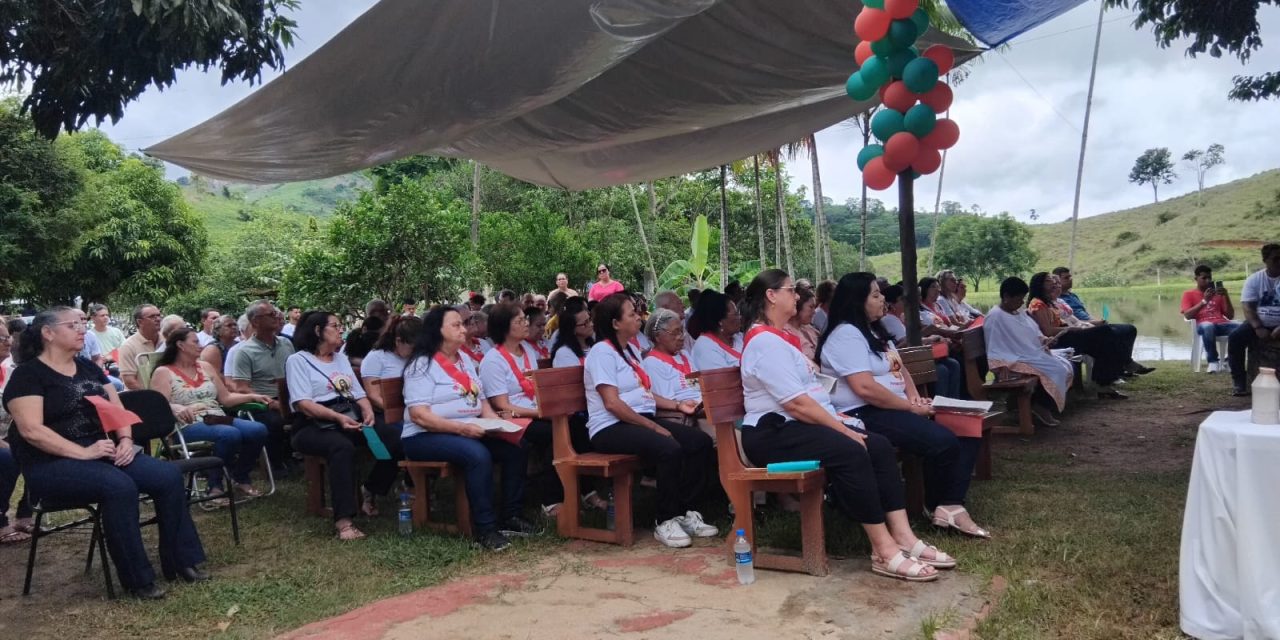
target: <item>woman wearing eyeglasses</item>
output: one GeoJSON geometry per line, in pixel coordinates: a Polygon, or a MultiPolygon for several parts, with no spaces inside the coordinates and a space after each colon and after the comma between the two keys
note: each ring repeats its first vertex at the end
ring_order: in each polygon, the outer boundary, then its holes
{"type": "Polygon", "coordinates": [[[578,296],[567,301],[563,306],[557,316],[559,328],[554,335],[551,350],[553,367],[571,367],[584,365],[586,354],[594,340],[594,325],[585,300],[578,296]]]}
{"type": "Polygon", "coordinates": [[[612,294],[620,292],[624,290],[623,284],[619,281],[611,279],[611,273],[608,265],[602,263],[597,266],[597,281],[593,283],[588,292],[588,300],[592,302],[598,302],[612,294]]]}

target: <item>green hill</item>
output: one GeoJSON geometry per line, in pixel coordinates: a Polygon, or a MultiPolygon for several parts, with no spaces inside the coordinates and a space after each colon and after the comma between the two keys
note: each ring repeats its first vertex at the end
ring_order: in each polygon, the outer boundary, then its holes
{"type": "MultiPolygon", "coordinates": [[[[1117,286],[1188,278],[1195,264],[1208,263],[1226,280],[1260,268],[1258,249],[1265,242],[1280,241],[1280,168],[1204,190],[1202,207],[1195,192],[1158,203],[1080,219],[1078,225],[1075,271],[1079,286],[1117,286]]],[[[1069,221],[1032,226],[1033,246],[1039,257],[1036,270],[1049,270],[1067,263],[1071,225],[1069,221]]],[[[876,272],[893,280],[900,278],[900,253],[889,253],[869,258],[876,272]]],[[[919,272],[923,277],[929,251],[926,247],[919,252],[920,262],[919,272]]]]}
{"type": "Polygon", "coordinates": [[[251,220],[257,211],[269,209],[319,218],[327,218],[340,203],[356,199],[360,191],[371,186],[371,182],[365,174],[356,173],[321,180],[273,185],[247,185],[224,183],[204,178],[181,178],[177,181],[187,202],[204,217],[211,241],[215,245],[224,245],[234,237],[239,226],[251,220]]]}

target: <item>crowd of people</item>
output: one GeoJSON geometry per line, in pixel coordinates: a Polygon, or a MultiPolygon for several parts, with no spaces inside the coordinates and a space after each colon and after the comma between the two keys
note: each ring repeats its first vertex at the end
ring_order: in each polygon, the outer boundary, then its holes
{"type": "MultiPolygon", "coordinates": [[[[981,442],[938,425],[930,396],[920,391],[897,350],[907,345],[903,286],[863,272],[813,285],[776,269],[764,270],[744,289],[661,291],[650,305],[599,265],[595,281],[582,296],[561,273],[549,294],[467,293],[462,303],[419,309],[411,298],[397,312],[384,300],[369,301],[360,325],[347,331],[340,314],[254,301],[239,317],[204,309],[195,328],[147,303],[132,310],[132,336],[111,325],[107,307],[55,308],[0,324],[0,434],[0,544],[26,541],[31,534],[31,505],[38,500],[99,503],[112,560],[125,587],[140,598],[163,597],[138,530],[138,494],[152,496],[159,519],[161,572],[170,579],[204,580],[203,553],[177,470],[139,453],[128,428],[106,434],[85,399],[94,395],[119,406],[121,390],[153,389],[167,400],[186,441],[211,441],[238,496],[260,497],[253,475],[264,455],[278,474],[289,474],[302,454],[326,459],[334,532],[343,541],[363,538],[357,519],[375,517],[397,482],[397,459],[457,464],[465,482],[476,543],[495,552],[542,528],[524,514],[526,486],[533,489],[543,517],[554,517],[562,508],[606,508],[603,487],[584,486],[582,495],[566,496],[551,463],[551,424],[540,416],[529,372],[540,367],[582,367],[587,410],[569,421],[576,450],[638,455],[656,491],[654,537],[667,547],[689,547],[693,538],[719,535],[695,507],[713,494],[717,445],[703,412],[694,371],[740,367],[746,411],[740,430],[741,452],[752,465],[817,459],[826,473],[830,500],[842,515],[861,525],[871,544],[874,573],[909,581],[931,581],[958,560],[918,537],[910,522],[896,450],[911,452],[924,460],[925,517],[936,527],[979,538],[992,536],[967,510],[968,493],[981,442]],[[388,423],[383,382],[401,379],[405,419],[388,423]],[[385,449],[356,489],[356,451],[376,438],[385,449]],[[517,425],[517,437],[500,437],[484,428],[496,419],[517,425]],[[6,517],[19,474],[26,479],[13,521],[6,517]]],[[[1073,289],[1069,268],[1001,282],[999,303],[985,312],[967,303],[965,281],[948,270],[919,281],[922,340],[936,346],[934,396],[968,398],[963,332],[981,330],[986,346],[979,375],[1035,377],[1034,416],[1043,425],[1057,424],[1082,355],[1093,358],[1089,373],[1101,399],[1124,399],[1116,385],[1152,370],[1132,359],[1136,329],[1092,317],[1073,289]]],[[[1242,297],[1248,327],[1231,321],[1234,306],[1207,266],[1196,269],[1197,288],[1183,297],[1182,313],[1199,324],[1212,372],[1219,361],[1213,337],[1230,335],[1231,375],[1243,374],[1243,350],[1280,334],[1280,245],[1263,249],[1266,268],[1250,277],[1242,297]]],[[[207,489],[225,505],[221,472],[211,472],[207,489]]]]}

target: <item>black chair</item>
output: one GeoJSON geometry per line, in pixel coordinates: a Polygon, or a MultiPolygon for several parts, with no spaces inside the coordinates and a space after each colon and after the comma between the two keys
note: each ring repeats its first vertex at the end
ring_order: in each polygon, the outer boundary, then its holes
{"type": "Polygon", "coordinates": [[[23,591],[24,596],[30,595],[38,543],[41,538],[88,524],[92,524],[89,552],[86,554],[85,575],[90,573],[93,561],[95,548],[101,553],[104,580],[109,598],[114,599],[115,595],[109,564],[109,558],[105,544],[105,539],[101,534],[101,520],[98,506],[92,503],[76,504],[62,504],[46,501],[33,494],[31,499],[34,521],[31,537],[23,591]],[[90,515],[46,529],[42,526],[44,515],[74,510],[86,510],[90,515]]]}
{"type": "MultiPolygon", "coordinates": [[[[132,430],[134,442],[144,447],[144,452],[150,453],[151,440],[161,440],[164,452],[178,451],[168,445],[168,438],[176,432],[178,425],[168,401],[158,392],[151,389],[121,392],[120,398],[124,407],[138,415],[142,420],[141,424],[134,425],[132,430]]],[[[197,495],[195,491],[195,474],[222,468],[225,496],[228,500],[234,543],[240,545],[240,539],[234,482],[222,459],[210,454],[194,457],[168,458],[168,462],[177,466],[185,478],[189,505],[199,504],[219,499],[219,496],[197,495]]],[[[156,521],[154,517],[141,524],[152,524],[156,521]]]]}

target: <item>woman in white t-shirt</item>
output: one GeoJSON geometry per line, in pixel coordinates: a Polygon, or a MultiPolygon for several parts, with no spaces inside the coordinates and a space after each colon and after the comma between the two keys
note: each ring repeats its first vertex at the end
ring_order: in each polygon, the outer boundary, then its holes
{"type": "MultiPolygon", "coordinates": [[[[550,359],[550,343],[543,337],[548,320],[545,310],[535,306],[525,307],[523,312],[528,324],[527,336],[524,341],[526,347],[532,349],[536,360],[550,359]]],[[[501,342],[495,339],[495,343],[501,342]]]]}
{"type": "Polygon", "coordinates": [[[848,273],[840,279],[833,297],[829,325],[819,344],[818,352],[823,374],[838,378],[832,401],[837,410],[860,419],[871,433],[882,435],[898,448],[919,456],[924,459],[925,505],[935,526],[955,529],[970,536],[988,538],[990,533],[974,523],[965,507],[965,499],[981,443],[981,438],[960,437],[930,419],[933,413],[930,399],[920,396],[889,335],[879,321],[885,316],[885,302],[873,273],[848,273]]]}
{"type": "MultiPolygon", "coordinates": [[[[696,379],[691,380],[687,377],[693,370],[689,355],[683,351],[684,337],[682,318],[671,309],[658,308],[645,324],[645,332],[654,346],[643,360],[643,365],[651,380],[653,393],[658,398],[675,402],[690,401],[700,405],[702,401],[701,392],[696,379]]],[[[715,441],[715,429],[700,413],[696,425],[715,441]]]]}
{"type": "Polygon", "coordinates": [[[552,367],[571,367],[584,365],[587,352],[594,341],[594,325],[585,298],[573,298],[566,302],[557,315],[558,328],[552,344],[552,367]]]}
{"type": "Polygon", "coordinates": [[[742,345],[742,320],[736,304],[722,293],[712,290],[702,291],[687,325],[690,336],[695,338],[691,353],[694,370],[699,371],[733,367],[739,367],[742,345]]]}
{"type": "MultiPolygon", "coordinates": [[[[295,413],[295,428],[291,443],[296,452],[326,458],[333,515],[339,540],[363,539],[364,535],[351,521],[357,512],[353,482],[356,471],[354,463],[355,449],[365,442],[361,429],[375,424],[374,412],[346,356],[336,352],[342,341],[342,323],[336,314],[315,310],[304,315],[294,338],[297,351],[286,360],[285,369],[290,404],[295,413]],[[354,416],[337,411],[343,405],[354,407],[354,416]]],[[[376,494],[385,494],[394,482],[397,472],[396,461],[376,461],[363,489],[376,494]]]]}
{"type": "MultiPolygon", "coordinates": [[[[907,327],[902,321],[903,315],[902,306],[904,293],[900,284],[893,284],[881,290],[880,294],[884,296],[884,317],[880,319],[880,325],[893,340],[895,346],[903,347],[907,345],[907,327]]],[[[933,358],[933,365],[939,377],[933,384],[935,395],[945,396],[949,398],[969,398],[968,394],[963,387],[964,377],[961,373],[960,361],[948,356],[944,358],[933,358]]],[[[920,325],[921,343],[931,345],[936,342],[946,342],[946,338],[936,333],[930,335],[928,325],[920,325]]]]}
{"type": "Polygon", "coordinates": [[[365,355],[360,365],[361,380],[371,403],[377,413],[384,411],[385,407],[381,386],[381,381],[389,379],[402,378],[414,345],[422,329],[422,320],[415,316],[396,315],[391,318],[369,352],[365,355]]]}
{"type": "Polygon", "coordinates": [[[499,419],[486,397],[476,363],[461,350],[468,336],[457,308],[435,307],[424,316],[422,331],[411,355],[404,377],[404,393],[408,415],[403,428],[401,445],[408,460],[450,462],[462,468],[473,524],[473,534],[480,545],[491,551],[498,551],[509,547],[508,535],[530,535],[537,529],[521,516],[527,458],[523,448],[498,437],[487,437],[485,429],[473,422],[478,418],[499,419]],[[501,519],[493,504],[494,487],[493,474],[495,463],[501,468],[501,519]]]}
{"type": "Polygon", "coordinates": [[[836,413],[824,384],[817,376],[816,368],[801,352],[798,339],[785,331],[786,324],[796,312],[795,284],[783,270],[769,269],[756,276],[746,291],[744,314],[752,326],[745,337],[741,371],[746,412],[741,433],[742,449],[754,465],[807,460],[819,460],[829,484],[828,490],[838,510],[861,525],[871,542],[873,573],[910,581],[936,581],[938,568],[955,567],[954,559],[918,538],[911,528],[905,509],[905,494],[894,448],[885,437],[865,431],[858,419],[836,413]]]}
{"type": "Polygon", "coordinates": [[[586,357],[584,379],[588,411],[588,428],[593,448],[602,453],[637,455],[644,465],[657,467],[657,493],[655,539],[670,547],[688,547],[691,543],[690,536],[705,537],[718,535],[717,529],[705,523],[700,513],[689,508],[705,488],[713,462],[714,450],[712,440],[699,429],[656,418],[656,409],[678,410],[686,415],[694,414],[697,403],[690,400],[679,402],[653,395],[651,378],[642,365],[640,356],[628,343],[639,332],[641,321],[631,297],[621,293],[608,296],[598,303],[592,312],[597,341],[586,357]]]}

